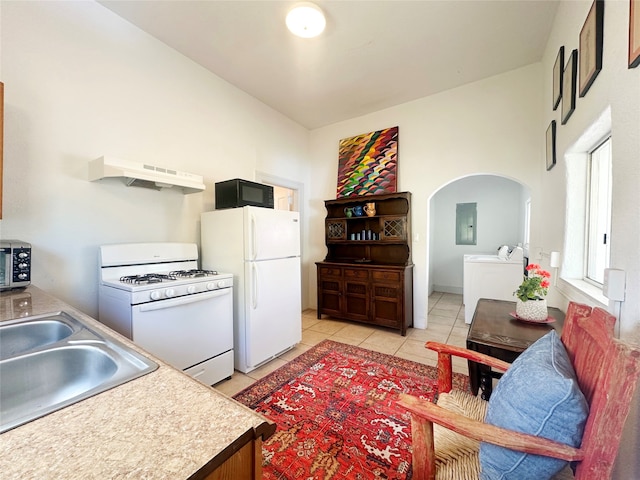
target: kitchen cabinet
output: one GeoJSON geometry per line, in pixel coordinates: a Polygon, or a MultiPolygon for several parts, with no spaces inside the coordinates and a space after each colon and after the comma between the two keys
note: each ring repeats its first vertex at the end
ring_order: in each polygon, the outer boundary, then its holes
{"type": "Polygon", "coordinates": [[[402,335],[406,335],[406,329],[413,324],[413,303],[412,294],[413,266],[400,266],[378,265],[355,266],[330,262],[317,262],[318,306],[318,319],[324,315],[388,327],[399,330],[402,335]]]}
{"type": "Polygon", "coordinates": [[[407,328],[413,324],[413,268],[410,245],[410,192],[353,197],[324,201],[327,214],[325,221],[325,243],[327,247],[327,254],[323,262],[317,262],[318,319],[324,315],[394,328],[405,336],[407,328]],[[375,213],[357,215],[352,212],[359,207],[363,207],[368,203],[375,203],[375,213]]]}
{"type": "Polygon", "coordinates": [[[247,442],[234,453],[228,459],[218,466],[213,465],[214,470],[203,479],[208,480],[262,480],[262,439],[258,437],[247,442]]]}

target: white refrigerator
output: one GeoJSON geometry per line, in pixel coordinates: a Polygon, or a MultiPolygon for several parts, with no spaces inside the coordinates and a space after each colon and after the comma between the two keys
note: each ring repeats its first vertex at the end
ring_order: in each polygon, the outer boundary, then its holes
{"type": "Polygon", "coordinates": [[[206,212],[201,214],[201,250],[202,268],[234,274],[234,368],[244,373],[249,372],[299,343],[301,339],[301,282],[299,213],[249,206],[245,207],[206,212]]]}

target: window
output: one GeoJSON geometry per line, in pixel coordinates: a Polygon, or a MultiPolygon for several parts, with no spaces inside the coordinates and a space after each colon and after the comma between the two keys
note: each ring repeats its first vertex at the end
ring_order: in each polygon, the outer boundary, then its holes
{"type": "Polygon", "coordinates": [[[611,207],[611,138],[609,137],[592,151],[589,156],[588,175],[587,223],[586,245],[585,279],[601,285],[604,279],[604,270],[609,267],[611,207]]]}
{"type": "Polygon", "coordinates": [[[568,147],[562,155],[566,168],[566,209],[563,252],[559,288],[568,298],[574,299],[584,296],[599,306],[607,308],[609,300],[603,294],[604,267],[609,264],[610,201],[612,188],[612,133],[611,110],[608,106],[584,131],[574,143],[568,147]],[[597,227],[602,223],[607,227],[597,227]],[[602,202],[603,194],[607,201],[602,202]],[[603,184],[608,187],[602,189],[603,184]]]}

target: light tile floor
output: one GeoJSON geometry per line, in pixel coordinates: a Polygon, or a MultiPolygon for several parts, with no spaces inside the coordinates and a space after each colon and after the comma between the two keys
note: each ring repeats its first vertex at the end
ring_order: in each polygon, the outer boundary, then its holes
{"type": "MultiPolygon", "coordinates": [[[[302,313],[302,339],[300,343],[277,358],[246,374],[236,371],[230,379],[217,384],[213,387],[230,396],[235,394],[286,363],[323,340],[328,339],[357,346],[433,366],[437,364],[437,354],[423,347],[426,341],[435,341],[465,347],[468,327],[464,322],[464,307],[462,303],[462,295],[435,292],[429,297],[428,308],[428,327],[424,329],[409,328],[404,338],[396,331],[355,322],[334,319],[325,316],[319,321],[316,310],[307,310],[302,313]]],[[[468,374],[467,361],[453,358],[453,367],[456,372],[468,374]]]]}

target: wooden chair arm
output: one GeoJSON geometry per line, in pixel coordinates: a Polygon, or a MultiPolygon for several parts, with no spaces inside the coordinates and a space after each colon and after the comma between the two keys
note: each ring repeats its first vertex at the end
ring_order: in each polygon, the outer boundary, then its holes
{"type": "Polygon", "coordinates": [[[505,371],[510,367],[510,363],[500,360],[494,357],[464,348],[458,347],[451,345],[430,341],[425,344],[426,348],[433,350],[441,354],[453,355],[459,357],[489,366],[500,370],[505,371]]]}
{"type": "MultiPolygon", "coordinates": [[[[412,418],[421,422],[435,423],[449,429],[466,437],[522,452],[531,454],[542,455],[569,461],[581,461],[584,457],[584,452],[579,449],[554,441],[476,421],[462,415],[450,411],[430,402],[405,394],[400,394],[397,403],[412,413],[412,418]]],[[[433,446],[433,438],[429,441],[433,446]]]]}
{"type": "Polygon", "coordinates": [[[500,370],[505,371],[509,368],[510,363],[498,359],[478,352],[463,348],[436,342],[426,342],[425,347],[438,352],[438,361],[437,365],[438,373],[438,391],[446,393],[451,391],[453,382],[452,355],[486,365],[500,370]]]}

